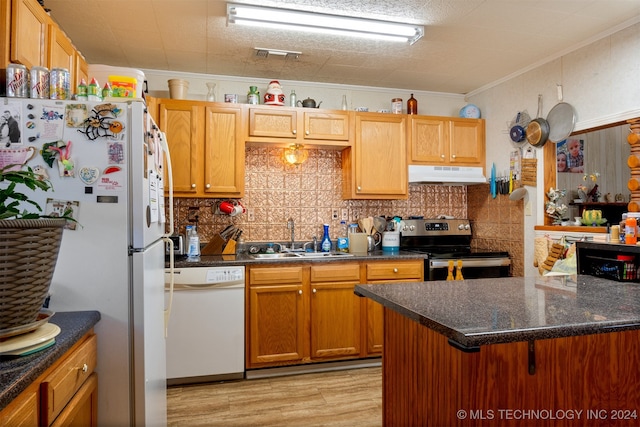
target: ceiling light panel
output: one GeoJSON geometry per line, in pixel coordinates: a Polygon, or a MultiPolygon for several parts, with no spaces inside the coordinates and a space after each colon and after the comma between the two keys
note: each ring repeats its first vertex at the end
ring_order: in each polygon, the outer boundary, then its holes
{"type": "Polygon", "coordinates": [[[417,25],[325,14],[257,6],[228,3],[227,8],[228,22],[238,24],[254,26],[261,28],[271,28],[292,30],[308,32],[361,37],[380,40],[406,42],[412,45],[424,35],[424,27],[417,25]]]}

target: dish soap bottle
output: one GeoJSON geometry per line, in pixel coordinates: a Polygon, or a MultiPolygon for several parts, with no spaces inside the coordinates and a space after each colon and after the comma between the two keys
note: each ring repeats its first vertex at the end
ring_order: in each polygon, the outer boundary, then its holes
{"type": "Polygon", "coordinates": [[[188,261],[198,261],[200,256],[200,244],[199,237],[197,233],[196,226],[190,226],[187,232],[188,238],[188,261]]]}
{"type": "Polygon", "coordinates": [[[347,226],[346,221],[340,221],[340,228],[338,238],[337,236],[336,248],[338,252],[345,252],[345,253],[349,251],[349,243],[347,226]]]}
{"type": "Polygon", "coordinates": [[[323,224],[324,229],[324,233],[321,242],[321,252],[330,252],[331,250],[331,240],[329,236],[329,224],[323,224]]]}

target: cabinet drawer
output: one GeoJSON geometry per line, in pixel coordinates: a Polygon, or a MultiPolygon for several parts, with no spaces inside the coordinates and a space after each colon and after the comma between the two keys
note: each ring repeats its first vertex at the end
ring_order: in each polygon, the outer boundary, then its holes
{"type": "Polygon", "coordinates": [[[358,263],[350,264],[332,264],[331,265],[313,266],[311,268],[311,282],[325,282],[360,281],[360,267],[358,263]]]}
{"type": "Polygon", "coordinates": [[[424,261],[420,260],[413,262],[386,262],[368,263],[366,266],[366,273],[367,281],[374,280],[386,280],[409,279],[422,280],[423,275],[424,261]]]}
{"type": "Polygon", "coordinates": [[[276,267],[274,268],[252,268],[249,272],[249,285],[279,284],[296,283],[301,283],[303,279],[303,267],[276,267]]]}
{"type": "Polygon", "coordinates": [[[76,392],[95,370],[97,359],[97,337],[92,335],[64,360],[58,368],[43,380],[41,384],[42,414],[41,418],[45,425],[50,425],[67,404],[76,392]]]}

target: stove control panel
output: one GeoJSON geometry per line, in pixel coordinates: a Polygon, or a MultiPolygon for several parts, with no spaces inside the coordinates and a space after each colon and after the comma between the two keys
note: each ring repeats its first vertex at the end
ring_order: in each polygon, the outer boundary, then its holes
{"type": "Polygon", "coordinates": [[[471,228],[469,220],[465,219],[435,219],[431,220],[425,219],[418,219],[416,220],[410,219],[408,220],[403,220],[405,224],[402,233],[402,237],[419,236],[471,236],[471,228]]]}

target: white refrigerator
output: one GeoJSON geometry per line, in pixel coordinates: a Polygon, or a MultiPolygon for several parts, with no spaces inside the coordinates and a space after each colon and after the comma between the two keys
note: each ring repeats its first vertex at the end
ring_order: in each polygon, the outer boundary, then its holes
{"type": "Polygon", "coordinates": [[[24,161],[35,170],[48,175],[53,185],[53,192],[39,192],[37,200],[49,214],[71,213],[78,223],[70,222],[65,230],[50,292],[50,310],[58,311],[98,310],[102,316],[95,328],[98,339],[98,426],[165,426],[166,421],[165,304],[164,298],[165,236],[164,175],[166,143],[141,100],[116,103],[0,98],[2,106],[19,124],[21,132],[18,141],[1,141],[0,161],[4,165],[24,161]]]}

